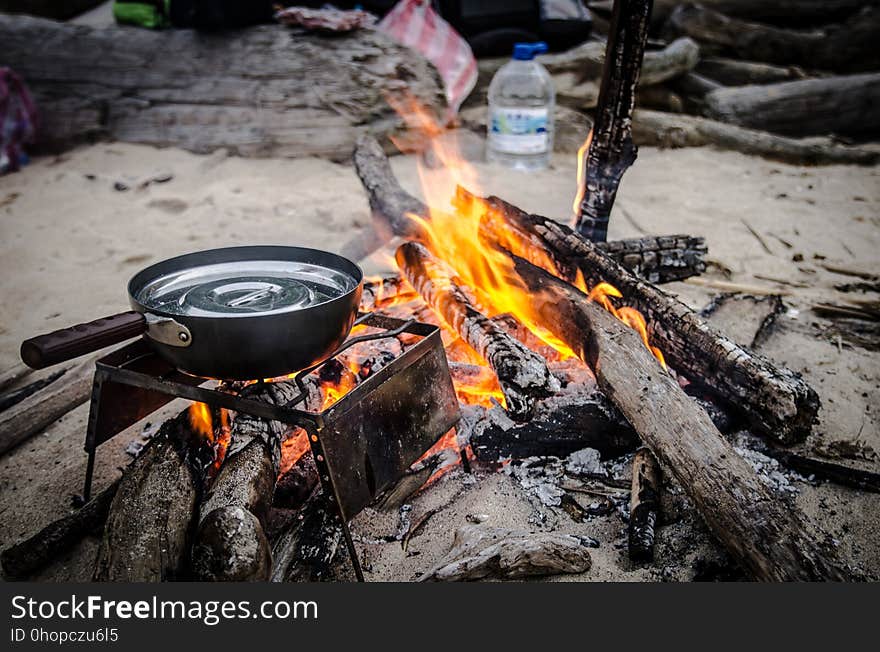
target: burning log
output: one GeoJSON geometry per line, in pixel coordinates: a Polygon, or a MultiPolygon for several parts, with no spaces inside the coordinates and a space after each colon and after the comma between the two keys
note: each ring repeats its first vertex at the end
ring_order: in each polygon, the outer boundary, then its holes
{"type": "Polygon", "coordinates": [[[165,422],[140,455],[125,472],[110,506],[94,574],[94,581],[153,582],[181,579],[186,573],[189,556],[188,536],[196,510],[201,476],[187,460],[193,458],[187,451],[194,436],[190,426],[189,411],[185,410],[173,419],[165,422]]]}
{"type": "Polygon", "coordinates": [[[649,448],[683,486],[717,539],[757,580],[774,581],[845,580],[850,576],[833,550],[810,537],[803,515],[794,507],[776,500],[749,464],[741,458],[698,406],[685,394],[674,379],[663,370],[635,332],[574,287],[522,259],[513,256],[516,271],[535,297],[535,309],[541,313],[544,322],[592,368],[603,391],[618,407],[649,448]]]}
{"type": "Polygon", "coordinates": [[[559,382],[547,368],[546,361],[503,330],[475,308],[456,277],[420,243],[408,242],[398,248],[396,256],[397,263],[410,284],[421,294],[424,299],[495,371],[504,394],[510,414],[517,420],[524,420],[528,418],[537,399],[553,394],[560,389],[559,382]]]}
{"type": "MultiPolygon", "coordinates": [[[[707,323],[681,302],[649,283],[639,279],[571,229],[547,218],[529,214],[495,197],[486,200],[491,208],[485,213],[481,226],[484,236],[503,244],[515,241],[522,252],[536,246],[550,256],[568,281],[575,281],[579,272],[590,287],[604,281],[613,285],[625,296],[628,304],[642,313],[649,325],[652,338],[675,370],[723,402],[727,408],[743,414],[757,431],[785,443],[803,440],[810,431],[819,407],[818,395],[799,375],[741,347],[707,323]]],[[[458,201],[473,201],[474,197],[461,188],[458,201]]]]}
{"type": "Polygon", "coordinates": [[[880,113],[875,109],[880,102],[880,73],[862,74],[782,82],[774,84],[724,88],[713,91],[705,96],[705,112],[708,117],[745,127],[764,130],[784,135],[797,136],[819,135],[832,133],[855,134],[877,131],[880,127],[880,113]]]}
{"type": "MultiPolygon", "coordinates": [[[[408,194],[400,185],[392,171],[387,157],[378,142],[370,136],[364,136],[359,139],[353,158],[357,173],[367,193],[374,218],[380,229],[389,230],[395,235],[418,240],[422,237],[417,221],[407,218],[408,213],[424,217],[429,214],[428,207],[422,202],[408,194]]],[[[701,273],[705,270],[704,256],[707,252],[703,238],[685,235],[664,236],[636,238],[595,244],[622,265],[637,274],[656,283],[682,280],[701,273]]],[[[366,307],[370,305],[370,298],[365,289],[366,307]]]]}
{"type": "Polygon", "coordinates": [[[625,171],[636,160],[637,148],[632,142],[631,119],[647,35],[652,2],[648,0],[615,0],[612,15],[602,80],[594,123],[583,167],[583,176],[579,198],[577,230],[588,239],[601,242],[607,239],[608,221],[620,181],[625,171]]]}
{"type": "MultiPolygon", "coordinates": [[[[264,581],[268,579],[271,565],[271,554],[264,529],[279,471],[282,442],[291,429],[288,425],[238,413],[231,426],[230,441],[222,467],[210,486],[200,507],[198,525],[193,552],[193,571],[198,579],[206,581],[264,581]]],[[[258,383],[247,386],[241,393],[242,397],[276,405],[286,405],[299,394],[296,383],[286,382],[258,383]]]]}
{"type": "Polygon", "coordinates": [[[117,480],[76,511],[48,525],[29,538],[3,551],[0,560],[6,578],[18,580],[23,579],[45,567],[59,556],[72,548],[85,536],[101,529],[106,522],[113,499],[121,481],[117,480]]]}
{"type": "Polygon", "coordinates": [[[0,416],[0,456],[11,449],[42,431],[70,411],[88,400],[91,394],[95,360],[90,358],[68,371],[60,378],[42,390],[37,392],[6,410],[0,416]]]}
{"type": "Polygon", "coordinates": [[[633,463],[628,532],[628,551],[630,559],[636,562],[653,560],[654,550],[655,528],[659,518],[660,506],[661,472],[656,459],[649,449],[643,448],[636,452],[633,463]]]}
{"type": "Polygon", "coordinates": [[[840,164],[875,165],[880,159],[880,152],[874,150],[841,145],[828,138],[794,139],[692,115],[676,115],[655,111],[640,109],[635,111],[633,127],[633,138],[637,144],[672,148],[712,146],[798,165],[829,165],[840,164]]]}

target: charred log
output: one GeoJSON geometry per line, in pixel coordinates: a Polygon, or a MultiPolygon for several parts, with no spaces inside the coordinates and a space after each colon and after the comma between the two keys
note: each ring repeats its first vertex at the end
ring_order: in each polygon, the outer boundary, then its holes
{"type": "MultiPolygon", "coordinates": [[[[522,251],[535,246],[549,254],[569,281],[574,281],[579,269],[590,288],[600,282],[608,282],[621,291],[628,305],[640,311],[647,321],[653,343],[659,347],[675,370],[724,403],[725,407],[746,417],[756,431],[785,443],[803,440],[810,431],[819,407],[818,395],[799,375],[741,347],[707,323],[680,301],[635,276],[570,229],[547,218],[528,214],[495,197],[487,200],[491,208],[485,213],[481,227],[487,237],[503,243],[512,238],[523,245],[522,251]]],[[[461,188],[459,201],[468,201],[469,194],[461,188]]]]}
{"type": "Polygon", "coordinates": [[[76,511],[48,525],[29,538],[3,551],[0,560],[6,578],[19,580],[35,573],[75,546],[87,535],[100,531],[106,522],[113,499],[120,484],[118,479],[76,511]]]}
{"type": "Polygon", "coordinates": [[[653,560],[655,531],[658,524],[661,501],[660,502],[661,479],[659,464],[650,450],[643,448],[636,452],[633,460],[632,483],[630,502],[630,515],[628,527],[628,552],[631,560],[640,562],[653,560]]]}
{"type": "Polygon", "coordinates": [[[620,181],[625,171],[636,159],[637,149],[632,140],[631,130],[632,112],[635,104],[636,92],[647,36],[652,0],[616,0],[613,9],[602,80],[591,138],[584,165],[583,196],[578,213],[577,231],[590,240],[604,242],[607,238],[608,221],[620,181]]]}
{"type": "Polygon", "coordinates": [[[459,279],[455,276],[423,246],[413,241],[398,247],[396,258],[399,267],[409,282],[423,298],[495,371],[505,397],[510,414],[517,420],[526,420],[531,413],[536,400],[550,395],[559,390],[559,382],[550,372],[543,358],[529,349],[477,310],[465,292],[459,279]]]}
{"type": "Polygon", "coordinates": [[[193,440],[188,410],[163,424],[156,436],[149,442],[140,455],[125,472],[111,504],[94,573],[94,581],[153,582],[183,579],[187,571],[189,556],[189,534],[196,511],[201,477],[188,462],[188,442],[193,440]]]}
{"type": "MultiPolygon", "coordinates": [[[[245,414],[237,414],[232,424],[230,442],[223,465],[207,492],[199,510],[199,523],[193,550],[193,570],[198,579],[206,581],[264,581],[268,579],[271,563],[271,554],[264,529],[279,471],[282,442],[291,428],[279,422],[265,420],[245,414]]],[[[242,397],[276,405],[287,405],[300,393],[294,382],[251,384],[240,393],[242,397]]]]}
{"type": "Polygon", "coordinates": [[[707,415],[683,392],[676,381],[660,366],[635,332],[578,290],[525,260],[514,257],[517,272],[535,296],[537,309],[546,313],[544,323],[594,369],[600,388],[613,401],[661,463],[669,469],[688,494],[717,539],[757,579],[767,581],[849,580],[850,575],[831,548],[812,539],[803,515],[793,507],[776,499],[750,466],[714,426],[707,415]]]}
{"type": "Polygon", "coordinates": [[[342,529],[334,508],[324,494],[318,494],[309,501],[278,539],[273,547],[273,561],[270,578],[274,582],[303,582],[328,581],[333,579],[332,564],[339,548],[342,537],[342,529]]]}

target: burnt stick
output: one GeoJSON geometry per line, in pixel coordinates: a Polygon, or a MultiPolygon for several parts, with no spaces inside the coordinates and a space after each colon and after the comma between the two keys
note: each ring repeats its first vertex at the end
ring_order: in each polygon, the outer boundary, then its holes
{"type": "Polygon", "coordinates": [[[655,534],[660,515],[661,472],[658,462],[649,449],[641,448],[636,453],[633,460],[631,493],[630,498],[630,517],[628,527],[628,551],[630,559],[634,561],[653,561],[655,534]]]}

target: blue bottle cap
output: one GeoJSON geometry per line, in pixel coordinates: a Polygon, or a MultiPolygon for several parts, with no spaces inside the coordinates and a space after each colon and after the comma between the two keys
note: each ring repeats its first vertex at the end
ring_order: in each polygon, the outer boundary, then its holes
{"type": "Polygon", "coordinates": [[[537,42],[535,43],[515,43],[513,51],[513,59],[526,61],[531,60],[538,54],[544,53],[548,51],[548,45],[544,42],[537,42]]]}

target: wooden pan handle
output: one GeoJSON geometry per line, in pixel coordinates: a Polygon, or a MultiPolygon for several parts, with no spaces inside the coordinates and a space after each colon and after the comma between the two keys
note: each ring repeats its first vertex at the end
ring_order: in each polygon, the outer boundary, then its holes
{"type": "Polygon", "coordinates": [[[34,337],[23,342],[20,351],[21,358],[26,365],[34,369],[40,369],[90,353],[110,345],[122,342],[142,334],[146,328],[146,321],[143,315],[133,310],[34,337]]]}

